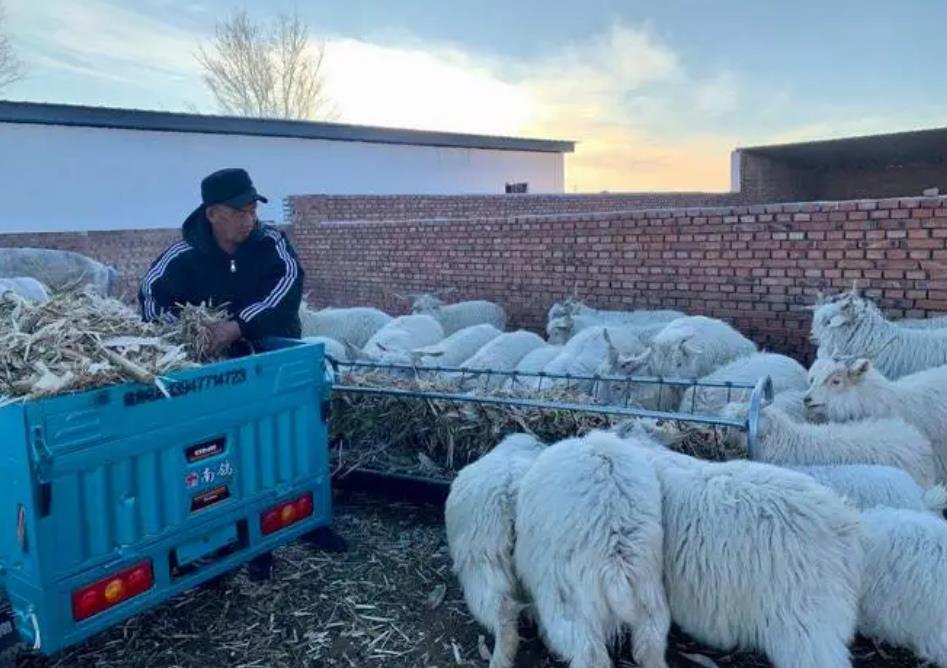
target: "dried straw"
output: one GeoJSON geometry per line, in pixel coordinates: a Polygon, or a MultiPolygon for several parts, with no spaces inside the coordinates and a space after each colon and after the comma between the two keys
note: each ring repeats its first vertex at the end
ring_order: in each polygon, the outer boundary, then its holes
{"type": "MultiPolygon", "coordinates": [[[[335,392],[330,427],[336,462],[335,473],[342,476],[357,468],[418,475],[438,479],[449,479],[466,464],[476,460],[510,433],[527,432],[548,443],[584,434],[595,429],[608,429],[623,421],[624,417],[552,407],[536,408],[483,404],[473,401],[407,398],[389,395],[335,392]]],[[[702,458],[716,460],[731,459],[737,454],[729,451],[714,430],[696,428],[691,425],[669,423],[661,426],[660,439],[672,448],[702,458]]],[[[384,387],[423,392],[457,393],[457,387],[445,379],[396,376],[378,371],[351,371],[341,379],[344,384],[359,387],[384,387]]],[[[559,386],[527,394],[501,390],[482,392],[480,396],[536,399],[545,402],[595,404],[595,400],[573,387],[559,386]]]]}
{"type": "Polygon", "coordinates": [[[184,306],[180,319],[173,324],[144,323],[136,312],[127,305],[113,298],[102,297],[92,291],[71,291],[53,295],[46,304],[36,304],[8,291],[0,297],[0,396],[6,401],[44,397],[131,381],[162,385],[161,378],[164,374],[210,361],[208,325],[226,318],[224,310],[197,306],[184,306]]]}
{"type": "MultiPolygon", "coordinates": [[[[571,410],[542,409],[437,399],[414,399],[385,395],[335,392],[331,425],[333,441],[342,458],[338,466],[344,472],[354,467],[378,468],[405,473],[420,473],[435,477],[447,477],[477,458],[510,433],[529,432],[546,443],[611,425],[610,416],[571,410]]],[[[411,391],[457,393],[456,386],[444,379],[398,377],[382,372],[354,372],[344,374],[343,384],[362,387],[390,387],[411,391]]],[[[529,398],[552,402],[591,403],[593,399],[572,388],[558,387],[531,394],[529,398]]],[[[496,398],[522,396],[500,389],[485,392],[485,396],[496,398]]]]}

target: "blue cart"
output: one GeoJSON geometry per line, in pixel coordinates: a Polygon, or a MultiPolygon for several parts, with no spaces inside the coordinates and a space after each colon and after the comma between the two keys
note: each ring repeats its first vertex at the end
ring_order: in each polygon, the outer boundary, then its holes
{"type": "Polygon", "coordinates": [[[16,638],[48,656],[237,567],[305,534],[311,535],[332,522],[326,424],[330,387],[325,375],[323,345],[284,341],[279,349],[169,375],[167,399],[155,387],[128,384],[3,407],[0,412],[0,641],[16,638]]]}

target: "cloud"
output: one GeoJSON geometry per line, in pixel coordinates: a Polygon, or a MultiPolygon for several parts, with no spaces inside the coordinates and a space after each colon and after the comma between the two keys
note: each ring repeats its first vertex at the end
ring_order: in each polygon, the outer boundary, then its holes
{"type": "MultiPolygon", "coordinates": [[[[727,135],[686,130],[689,119],[732,114],[740,108],[740,83],[735,73],[724,71],[698,81],[675,50],[645,26],[617,22],[603,32],[524,59],[471,51],[453,44],[433,43],[398,32],[370,40],[326,34],[326,87],[340,122],[488,134],[533,136],[578,140],[577,152],[567,157],[568,190],[726,189],[729,181],[729,150],[740,142],[727,135]],[[676,133],[656,131],[673,116],[676,133]]],[[[193,54],[199,43],[210,38],[213,16],[208,14],[190,28],[167,24],[154,13],[104,0],[43,0],[7,0],[9,12],[24,46],[24,58],[47,74],[31,82],[34,97],[84,103],[127,104],[185,110],[214,109],[193,54]]],[[[191,1],[189,11],[203,15],[199,4],[191,1]]]]}

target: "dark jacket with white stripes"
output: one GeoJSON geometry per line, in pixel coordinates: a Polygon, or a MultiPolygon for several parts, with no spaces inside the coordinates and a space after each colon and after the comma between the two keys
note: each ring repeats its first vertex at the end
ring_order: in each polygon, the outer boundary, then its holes
{"type": "Polygon", "coordinates": [[[146,321],[177,315],[180,303],[226,305],[231,315],[239,325],[244,338],[252,341],[271,336],[297,338],[301,336],[299,312],[304,274],[291,243],[281,231],[258,223],[248,239],[240,245],[233,256],[222,251],[214,238],[203,207],[198,207],[182,225],[182,240],[169,246],[155,261],[141,283],[139,296],[143,317],[146,321]]]}

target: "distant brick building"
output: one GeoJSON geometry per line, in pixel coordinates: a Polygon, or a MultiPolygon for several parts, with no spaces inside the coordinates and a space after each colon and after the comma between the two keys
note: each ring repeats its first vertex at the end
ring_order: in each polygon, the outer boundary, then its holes
{"type": "Polygon", "coordinates": [[[734,150],[732,162],[732,188],[748,202],[827,201],[921,195],[926,189],[939,188],[941,194],[947,191],[947,128],[934,129],[778,145],[750,147],[734,150]]]}

